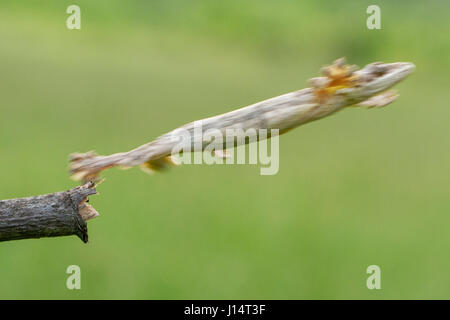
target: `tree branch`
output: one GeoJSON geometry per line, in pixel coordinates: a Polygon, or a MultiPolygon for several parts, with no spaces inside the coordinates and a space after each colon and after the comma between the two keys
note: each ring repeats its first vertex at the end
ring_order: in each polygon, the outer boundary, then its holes
{"type": "Polygon", "coordinates": [[[97,211],[91,206],[86,203],[89,196],[97,193],[93,182],[89,182],[83,185],[64,192],[60,192],[32,197],[7,200],[0,201],[0,241],[4,241],[33,238],[66,236],[71,235],[77,235],[85,244],[88,240],[87,226],[85,221],[94,218],[98,215],[97,211]]]}

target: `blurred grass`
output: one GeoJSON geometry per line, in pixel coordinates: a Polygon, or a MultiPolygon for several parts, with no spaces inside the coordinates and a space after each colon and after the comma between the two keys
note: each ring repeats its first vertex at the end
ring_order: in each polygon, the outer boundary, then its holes
{"type": "Polygon", "coordinates": [[[70,31],[65,28],[65,9],[72,1],[17,1],[4,0],[0,5],[0,112],[0,199],[54,192],[74,186],[67,176],[67,157],[70,152],[95,150],[102,154],[128,150],[186,122],[227,111],[306,86],[306,80],[318,73],[319,67],[343,55],[360,66],[374,61],[412,61],[418,66],[415,74],[398,88],[402,96],[393,105],[381,110],[351,109],[296,130],[281,137],[279,174],[261,177],[257,166],[185,166],[150,177],[135,169],[127,171],[111,170],[104,174],[108,180],[99,187],[100,195],[90,199],[102,216],[88,223],[91,242],[85,246],[75,237],[7,242],[0,244],[0,298],[52,298],[216,299],[235,298],[298,299],[326,298],[389,299],[450,298],[449,174],[450,170],[449,126],[449,3],[444,1],[411,1],[406,4],[378,1],[382,9],[382,30],[368,31],[365,26],[367,1],[350,2],[314,1],[190,1],[77,1],[82,10],[82,31],[70,31]],[[66,267],[77,263],[82,269],[82,291],[70,291],[65,288],[66,267]],[[382,291],[370,291],[365,287],[367,266],[373,264],[382,266],[382,291]]]}

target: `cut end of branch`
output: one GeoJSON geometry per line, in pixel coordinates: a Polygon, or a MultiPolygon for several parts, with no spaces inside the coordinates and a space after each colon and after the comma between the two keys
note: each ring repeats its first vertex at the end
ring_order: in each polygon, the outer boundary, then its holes
{"type": "Polygon", "coordinates": [[[96,186],[102,182],[103,180],[97,183],[90,181],[83,185],[72,190],[76,192],[76,196],[72,194],[72,199],[78,203],[78,213],[84,221],[92,219],[100,215],[90,204],[88,204],[89,200],[88,196],[92,195],[97,194],[96,186]]]}
{"type": "Polygon", "coordinates": [[[99,214],[91,205],[90,205],[86,203],[90,201],[89,200],[87,197],[83,199],[83,200],[78,206],[78,212],[79,214],[85,222],[86,221],[92,219],[100,215],[99,214]]]}
{"type": "Polygon", "coordinates": [[[77,206],[77,218],[78,230],[77,235],[83,242],[88,243],[88,237],[86,221],[94,218],[100,215],[92,206],[88,204],[89,200],[89,196],[97,194],[96,186],[104,180],[97,183],[90,181],[81,186],[72,189],[68,191],[73,204],[77,206]]]}

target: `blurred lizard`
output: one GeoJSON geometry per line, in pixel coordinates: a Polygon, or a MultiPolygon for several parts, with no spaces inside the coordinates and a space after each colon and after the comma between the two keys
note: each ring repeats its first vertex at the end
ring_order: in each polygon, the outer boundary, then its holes
{"type": "MultiPolygon", "coordinates": [[[[226,130],[231,128],[236,129],[278,129],[280,134],[284,133],[301,125],[330,115],[348,106],[382,107],[394,101],[398,95],[392,90],[386,91],[404,79],[415,70],[414,64],[406,62],[390,63],[372,63],[360,70],[355,66],[346,65],[342,58],[335,61],[332,65],[324,67],[322,71],[323,76],[310,79],[309,83],[311,87],[279,96],[230,112],[201,120],[203,132],[210,129],[219,129],[225,134],[226,130]]],[[[139,166],[146,171],[159,171],[172,164],[171,156],[173,148],[179,143],[176,138],[181,129],[190,133],[193,138],[191,143],[194,144],[194,121],[159,137],[153,141],[127,152],[113,154],[108,156],[100,156],[92,152],[83,154],[75,153],[70,156],[70,169],[73,180],[96,180],[101,171],[115,166],[125,168],[139,166]]],[[[201,148],[205,147],[211,142],[203,139],[201,148]]],[[[226,150],[223,150],[222,156],[226,156],[226,150]]]]}

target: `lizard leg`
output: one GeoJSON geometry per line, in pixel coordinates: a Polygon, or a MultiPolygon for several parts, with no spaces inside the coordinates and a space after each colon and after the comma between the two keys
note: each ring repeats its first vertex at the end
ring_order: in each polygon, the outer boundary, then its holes
{"type": "Polygon", "coordinates": [[[361,107],[376,108],[380,108],[385,106],[393,102],[398,96],[397,92],[394,90],[389,90],[387,91],[382,93],[378,95],[376,95],[370,98],[355,105],[348,106],[351,107],[361,107]]]}

